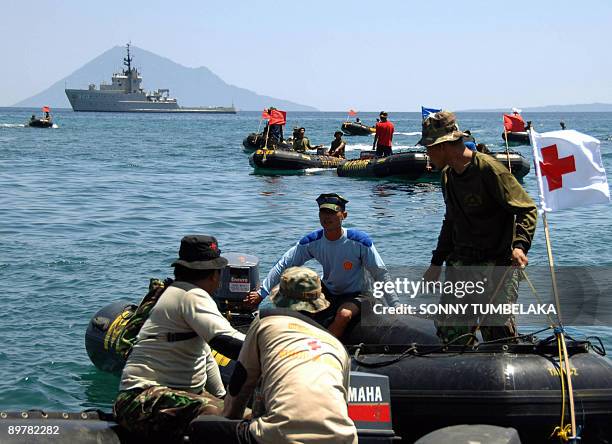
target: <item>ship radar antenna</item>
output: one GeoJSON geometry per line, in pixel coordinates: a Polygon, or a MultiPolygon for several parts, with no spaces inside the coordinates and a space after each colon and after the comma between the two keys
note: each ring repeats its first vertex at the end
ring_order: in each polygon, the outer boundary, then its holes
{"type": "Polygon", "coordinates": [[[130,46],[131,42],[130,42],[126,44],[127,52],[127,56],[128,57],[124,58],[124,65],[128,67],[127,68],[128,75],[131,70],[131,65],[132,59],[130,55],[130,46]]]}

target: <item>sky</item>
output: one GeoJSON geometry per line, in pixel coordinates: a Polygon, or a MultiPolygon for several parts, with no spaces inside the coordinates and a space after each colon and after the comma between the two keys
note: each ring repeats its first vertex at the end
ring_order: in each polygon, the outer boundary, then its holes
{"type": "Polygon", "coordinates": [[[342,111],[351,108],[363,111],[418,111],[421,105],[455,110],[466,109],[540,106],[557,104],[612,103],[612,0],[486,1],[482,0],[392,1],[233,1],[179,0],[175,2],[147,0],[89,2],[71,0],[26,2],[19,0],[3,0],[0,21],[3,66],[0,70],[0,106],[8,106],[43,90],[112,47],[128,42],[189,67],[206,66],[228,83],[263,94],[316,107],[323,111],[342,111]]]}

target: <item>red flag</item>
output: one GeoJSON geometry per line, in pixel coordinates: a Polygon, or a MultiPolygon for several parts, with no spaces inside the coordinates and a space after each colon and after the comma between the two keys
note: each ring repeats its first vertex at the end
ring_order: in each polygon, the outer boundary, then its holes
{"type": "Polygon", "coordinates": [[[50,110],[48,106],[43,106],[42,111],[45,112],[49,112],[50,110]]]}
{"type": "Polygon", "coordinates": [[[269,112],[270,117],[269,124],[272,125],[278,124],[279,125],[285,125],[286,123],[286,111],[282,111],[274,109],[269,112]]]}
{"type": "Polygon", "coordinates": [[[506,131],[517,132],[525,132],[525,124],[521,116],[517,114],[518,115],[508,115],[504,114],[503,116],[504,126],[506,131]]]}
{"type": "Polygon", "coordinates": [[[263,109],[265,110],[262,113],[261,118],[267,120],[271,119],[270,118],[270,114],[269,114],[267,109],[263,109]]]}
{"type": "Polygon", "coordinates": [[[355,116],[357,115],[357,111],[353,110],[354,109],[349,109],[348,114],[350,116],[355,116]]]}

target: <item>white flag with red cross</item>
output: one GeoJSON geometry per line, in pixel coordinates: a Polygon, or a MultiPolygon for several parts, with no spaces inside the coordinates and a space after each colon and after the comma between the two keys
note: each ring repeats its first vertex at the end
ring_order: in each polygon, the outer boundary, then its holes
{"type": "Polygon", "coordinates": [[[592,204],[610,202],[610,193],[607,180],[600,153],[600,142],[591,136],[572,130],[555,131],[539,134],[531,129],[530,134],[536,172],[540,193],[540,197],[543,211],[549,212],[592,204]]]}

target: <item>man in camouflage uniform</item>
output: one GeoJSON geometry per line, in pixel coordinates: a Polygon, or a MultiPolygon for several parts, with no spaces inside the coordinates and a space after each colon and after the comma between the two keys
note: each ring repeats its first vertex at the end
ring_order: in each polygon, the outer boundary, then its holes
{"type": "MultiPolygon", "coordinates": [[[[418,143],[427,147],[427,153],[432,163],[442,171],[442,189],[446,206],[446,210],[436,249],[432,253],[431,265],[423,277],[428,281],[439,280],[442,264],[446,262],[446,280],[455,283],[459,281],[486,282],[486,291],[481,295],[461,296],[443,293],[440,304],[465,303],[491,304],[514,303],[518,295],[518,271],[515,267],[524,267],[528,264],[527,255],[536,228],[537,210],[533,201],[506,167],[489,155],[469,150],[463,143],[464,133],[459,130],[454,113],[442,111],[430,115],[423,121],[422,138],[418,143]]],[[[468,333],[475,333],[478,325],[485,341],[516,336],[515,320],[511,315],[481,316],[467,314],[462,317],[457,315],[439,317],[436,321],[439,336],[445,341],[450,341],[464,335],[464,339],[470,339],[468,333]]]]}
{"type": "Polygon", "coordinates": [[[140,332],[122,373],[119,392],[114,407],[117,422],[142,440],[168,442],[180,440],[189,423],[196,417],[203,414],[220,414],[224,405],[221,399],[225,394],[218,367],[212,355],[209,344],[222,354],[233,359],[237,358],[244,338],[243,334],[235,330],[219,311],[211,295],[220,285],[220,270],[227,265],[227,260],[222,258],[215,237],[192,235],[182,238],[178,259],[174,263],[176,281],[166,289],[152,309],[140,332]]]}

